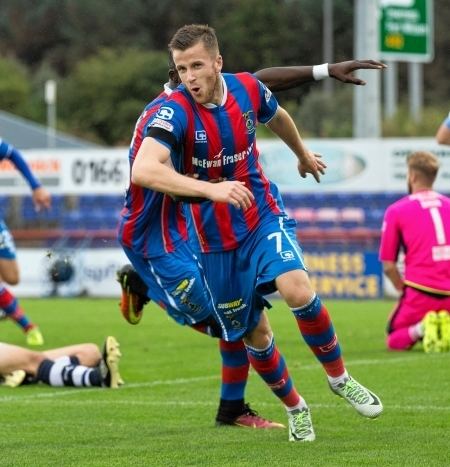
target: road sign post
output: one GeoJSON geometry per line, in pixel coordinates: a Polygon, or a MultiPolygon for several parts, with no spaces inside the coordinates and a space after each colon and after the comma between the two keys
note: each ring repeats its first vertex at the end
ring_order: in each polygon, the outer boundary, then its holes
{"type": "Polygon", "coordinates": [[[433,26],[433,4],[432,0],[380,0],[379,31],[379,42],[380,57],[385,60],[416,62],[432,62],[434,53],[433,26]]]}

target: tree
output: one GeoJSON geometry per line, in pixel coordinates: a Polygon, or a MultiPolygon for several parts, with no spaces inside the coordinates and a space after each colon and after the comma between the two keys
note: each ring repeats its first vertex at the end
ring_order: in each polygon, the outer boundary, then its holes
{"type": "Polygon", "coordinates": [[[89,134],[96,139],[107,144],[127,144],[130,139],[135,121],[146,103],[151,100],[162,91],[162,84],[167,80],[167,53],[153,52],[148,52],[132,49],[113,50],[105,49],[98,54],[79,63],[74,72],[63,82],[61,88],[59,113],[77,134],[89,134]]]}
{"type": "Polygon", "coordinates": [[[15,60],[13,59],[0,57],[0,109],[19,114],[26,115],[27,111],[27,102],[29,98],[31,89],[30,83],[26,69],[15,60]]]}

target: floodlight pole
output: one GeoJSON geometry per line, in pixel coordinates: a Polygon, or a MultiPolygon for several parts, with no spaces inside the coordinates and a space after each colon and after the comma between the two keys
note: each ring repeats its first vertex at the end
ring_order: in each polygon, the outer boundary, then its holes
{"type": "Polygon", "coordinates": [[[389,118],[393,117],[397,113],[398,107],[398,63],[395,61],[385,61],[387,69],[383,71],[384,79],[384,115],[389,118]]]}
{"type": "Polygon", "coordinates": [[[423,67],[422,63],[414,62],[408,62],[408,72],[409,94],[409,105],[410,113],[415,123],[420,123],[422,115],[423,99],[423,67]]]}
{"type": "Polygon", "coordinates": [[[55,80],[47,80],[45,83],[45,101],[47,105],[47,147],[56,147],[56,106],[57,86],[55,80]]]}
{"type": "MultiPolygon", "coordinates": [[[[334,28],[333,19],[333,0],[323,0],[323,59],[325,63],[332,63],[334,59],[334,43],[333,32],[334,28]]],[[[327,95],[331,95],[333,93],[334,85],[334,79],[325,79],[323,82],[323,87],[324,91],[327,95]]]]}
{"type": "MultiPolygon", "coordinates": [[[[357,75],[368,83],[364,86],[355,86],[354,91],[353,114],[353,136],[359,138],[375,138],[380,137],[381,133],[380,94],[380,73],[369,70],[360,70],[357,75]]],[[[378,17],[379,13],[378,4],[378,0],[354,0],[354,59],[378,59],[378,17]]]]}

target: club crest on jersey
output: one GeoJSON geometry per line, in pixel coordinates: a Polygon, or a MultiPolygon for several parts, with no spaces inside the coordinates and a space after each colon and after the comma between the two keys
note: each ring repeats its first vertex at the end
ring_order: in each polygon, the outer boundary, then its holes
{"type": "Polygon", "coordinates": [[[174,112],[174,111],[172,108],[164,106],[161,106],[157,113],[157,117],[162,119],[165,120],[171,120],[173,116],[174,112]]]}
{"type": "Polygon", "coordinates": [[[253,118],[253,111],[251,110],[248,111],[242,114],[243,118],[244,118],[247,131],[248,134],[250,134],[254,133],[256,129],[255,126],[253,118]]]}

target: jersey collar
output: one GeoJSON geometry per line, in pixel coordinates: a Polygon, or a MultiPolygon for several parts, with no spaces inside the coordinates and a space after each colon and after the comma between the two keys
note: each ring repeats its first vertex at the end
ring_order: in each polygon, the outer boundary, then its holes
{"type": "Polygon", "coordinates": [[[164,84],[164,91],[169,97],[173,91],[170,87],[169,84],[169,82],[168,82],[164,84]]]}

